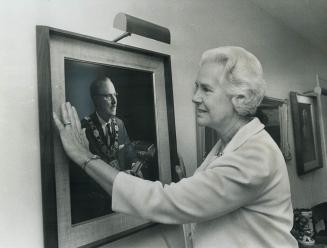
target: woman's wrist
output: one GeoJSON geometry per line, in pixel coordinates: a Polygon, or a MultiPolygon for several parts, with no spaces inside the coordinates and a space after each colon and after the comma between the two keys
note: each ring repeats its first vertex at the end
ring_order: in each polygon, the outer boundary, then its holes
{"type": "Polygon", "coordinates": [[[89,160],[94,156],[96,155],[92,153],[88,151],[89,152],[86,152],[80,155],[78,160],[77,163],[82,169],[85,167],[85,163],[89,160]]]}
{"type": "Polygon", "coordinates": [[[82,169],[85,170],[86,170],[86,168],[90,162],[94,160],[101,159],[101,157],[97,155],[91,154],[93,155],[89,157],[81,166],[82,169]]]}

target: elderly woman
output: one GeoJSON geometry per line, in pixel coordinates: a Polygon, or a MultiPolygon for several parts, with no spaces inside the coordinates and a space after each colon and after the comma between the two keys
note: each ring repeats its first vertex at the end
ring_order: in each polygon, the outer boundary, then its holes
{"type": "Polygon", "coordinates": [[[245,247],[254,248],[297,247],[296,240],[289,234],[292,227],[292,208],[288,175],[283,155],[274,141],[264,129],[264,125],[256,118],[250,118],[263,98],[265,85],[262,75],[261,64],[254,55],[239,47],[220,47],[205,52],[201,58],[200,67],[195,84],[193,100],[197,108],[197,119],[199,124],[213,128],[217,133],[220,139],[193,176],[181,180],[180,182],[162,186],[160,182],[147,181],[116,170],[89,152],[87,143],[74,108],[68,102],[62,106],[62,115],[63,123],[54,115],[55,122],[60,134],[64,148],[70,158],[78,164],[112,196],[112,209],[119,212],[135,215],[157,222],[174,224],[185,223],[194,223],[194,247],[199,248],[221,247],[236,248],[245,247]]]}

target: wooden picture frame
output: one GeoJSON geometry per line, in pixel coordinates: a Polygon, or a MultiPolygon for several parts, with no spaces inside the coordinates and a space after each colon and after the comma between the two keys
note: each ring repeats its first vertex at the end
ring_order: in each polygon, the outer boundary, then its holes
{"type": "Polygon", "coordinates": [[[290,92],[290,99],[293,123],[294,138],[295,144],[295,149],[297,172],[300,176],[320,168],[322,167],[322,156],[320,134],[320,129],[317,114],[317,105],[315,96],[306,96],[302,94],[295,92],[290,92]]]}
{"type": "Polygon", "coordinates": [[[134,128],[129,135],[131,140],[138,133],[137,141],[146,135],[143,127],[145,122],[149,122],[148,130],[153,130],[150,138],[156,149],[156,162],[158,179],[164,183],[178,180],[173,167],[178,163],[177,155],[173,97],[170,56],[168,55],[124,45],[45,26],[36,26],[38,82],[40,138],[41,152],[42,193],[44,228],[44,239],[45,247],[67,248],[72,247],[94,247],[120,238],[154,224],[145,220],[117,213],[112,213],[89,219],[78,219],[73,224],[72,219],[71,176],[72,172],[70,168],[74,167],[64,153],[58,134],[53,125],[52,112],[60,113],[60,105],[66,101],[72,101],[82,118],[92,110],[89,94],[89,83],[91,78],[100,72],[105,75],[109,74],[114,78],[116,90],[122,97],[122,110],[118,106],[117,115],[126,121],[126,128],[134,128]],[[149,121],[143,117],[149,115],[153,118],[149,121]],[[133,110],[140,119],[133,118],[133,110]],[[139,99],[135,97],[131,92],[136,92],[139,99]],[[146,109],[149,104],[150,108],[146,109]]]}
{"type": "Polygon", "coordinates": [[[277,144],[282,152],[283,155],[286,161],[291,160],[291,156],[290,147],[288,139],[288,101],[285,99],[281,99],[265,96],[262,101],[255,114],[265,126],[265,130],[267,131],[277,144]]]}

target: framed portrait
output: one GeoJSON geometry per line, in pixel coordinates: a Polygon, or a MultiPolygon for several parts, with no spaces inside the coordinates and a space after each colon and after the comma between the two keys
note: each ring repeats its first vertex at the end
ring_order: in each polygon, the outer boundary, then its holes
{"type": "MultiPolygon", "coordinates": [[[[288,140],[287,125],[288,120],[287,109],[288,105],[286,100],[269,97],[265,96],[263,99],[254,116],[258,118],[265,126],[266,131],[270,134],[281,150],[284,156],[285,160],[290,160],[291,156],[289,144],[288,140]]],[[[197,126],[198,148],[198,164],[200,165],[203,160],[218,140],[218,137],[216,131],[208,127],[203,127],[197,126]]]]}
{"type": "Polygon", "coordinates": [[[320,130],[319,123],[317,120],[317,111],[316,98],[313,96],[307,96],[294,92],[290,92],[290,99],[293,122],[294,137],[295,145],[295,150],[297,170],[298,175],[303,175],[307,173],[322,167],[322,156],[320,134],[320,130]]]}
{"type": "MultiPolygon", "coordinates": [[[[111,197],[94,181],[65,155],[59,136],[54,127],[52,117],[53,112],[60,114],[60,106],[68,100],[76,109],[83,126],[85,122],[86,133],[91,151],[99,155],[112,166],[116,164],[119,170],[137,170],[136,175],[148,180],[159,180],[163,183],[169,183],[178,179],[173,168],[177,163],[176,140],[174,114],[170,56],[154,52],[44,26],[36,26],[37,50],[40,130],[42,185],[45,247],[94,247],[115,240],[154,224],[146,220],[114,212],[111,208],[111,197]],[[99,106],[95,107],[95,97],[92,88],[95,82],[103,79],[110,80],[115,89],[115,98],[116,112],[112,126],[113,133],[106,132],[99,106]],[[109,146],[107,142],[115,144],[116,150],[109,146]],[[124,153],[128,146],[129,153],[124,153]]],[[[103,95],[98,97],[109,97],[103,95]]]]}

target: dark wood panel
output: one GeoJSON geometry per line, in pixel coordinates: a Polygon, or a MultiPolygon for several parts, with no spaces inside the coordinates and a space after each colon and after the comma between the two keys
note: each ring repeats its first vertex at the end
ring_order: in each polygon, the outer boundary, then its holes
{"type": "Polygon", "coordinates": [[[58,247],[58,242],[57,235],[58,231],[57,226],[57,210],[55,180],[55,173],[53,151],[53,131],[51,113],[52,113],[51,88],[50,56],[50,41],[49,30],[45,27],[37,26],[36,30],[37,50],[37,73],[38,87],[39,109],[39,121],[40,139],[41,161],[42,202],[43,214],[44,242],[45,247],[50,248],[58,247]]]}
{"type": "Polygon", "coordinates": [[[177,150],[176,136],[175,121],[174,107],[173,92],[172,76],[171,69],[171,61],[170,57],[166,57],[164,61],[165,65],[165,74],[166,88],[167,108],[168,122],[170,133],[169,131],[170,149],[170,154],[172,163],[171,168],[172,181],[176,183],[179,179],[177,174],[175,170],[175,165],[179,165],[178,156],[176,152],[177,150]]]}

